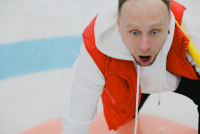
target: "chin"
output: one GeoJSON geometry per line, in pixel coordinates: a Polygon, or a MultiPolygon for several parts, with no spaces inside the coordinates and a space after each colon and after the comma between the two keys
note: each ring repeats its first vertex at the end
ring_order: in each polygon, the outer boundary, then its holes
{"type": "Polygon", "coordinates": [[[136,60],[135,60],[138,65],[143,67],[147,67],[152,65],[154,62],[150,62],[149,64],[145,65],[144,65],[140,62],[136,60]]]}

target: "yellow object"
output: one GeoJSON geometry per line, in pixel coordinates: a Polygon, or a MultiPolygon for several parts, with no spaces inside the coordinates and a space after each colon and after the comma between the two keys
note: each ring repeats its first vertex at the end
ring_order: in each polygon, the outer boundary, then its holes
{"type": "MultiPolygon", "coordinates": [[[[200,54],[194,46],[191,41],[190,41],[188,45],[188,51],[192,57],[199,67],[200,67],[200,54]]],[[[188,36],[184,33],[184,32],[177,21],[176,22],[176,23],[186,36],[189,40],[188,36]]]]}

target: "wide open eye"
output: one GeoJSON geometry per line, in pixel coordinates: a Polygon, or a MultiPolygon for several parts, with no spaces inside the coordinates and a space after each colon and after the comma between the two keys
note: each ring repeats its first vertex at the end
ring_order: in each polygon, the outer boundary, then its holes
{"type": "Polygon", "coordinates": [[[154,30],[150,32],[152,33],[151,34],[155,35],[158,34],[159,31],[158,30],[154,30]]]}
{"type": "Polygon", "coordinates": [[[133,36],[134,35],[136,35],[140,32],[136,31],[132,31],[133,36]]]}

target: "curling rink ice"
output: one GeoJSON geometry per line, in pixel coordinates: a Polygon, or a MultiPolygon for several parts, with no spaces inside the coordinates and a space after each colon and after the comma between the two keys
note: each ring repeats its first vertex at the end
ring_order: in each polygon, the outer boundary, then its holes
{"type": "MultiPolygon", "coordinates": [[[[12,0],[0,0],[0,134],[17,134],[25,131],[33,127],[52,120],[59,119],[60,113],[67,103],[69,93],[70,93],[72,65],[79,54],[82,41],[81,35],[84,29],[98,12],[106,1],[107,0],[20,0],[16,1],[12,0]]],[[[198,117],[197,106],[189,99],[181,95],[170,92],[168,93],[162,93],[160,106],[158,106],[158,94],[154,94],[150,96],[142,109],[140,113],[162,117],[187,125],[195,129],[198,129],[198,117]]],[[[101,101],[100,99],[98,106],[99,113],[103,110],[101,101]]]]}

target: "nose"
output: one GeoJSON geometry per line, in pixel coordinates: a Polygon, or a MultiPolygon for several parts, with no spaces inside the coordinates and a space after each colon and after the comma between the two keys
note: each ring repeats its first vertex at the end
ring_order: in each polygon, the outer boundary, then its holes
{"type": "Polygon", "coordinates": [[[148,51],[150,48],[149,39],[148,41],[148,36],[143,36],[140,46],[139,46],[142,51],[148,51]]]}

